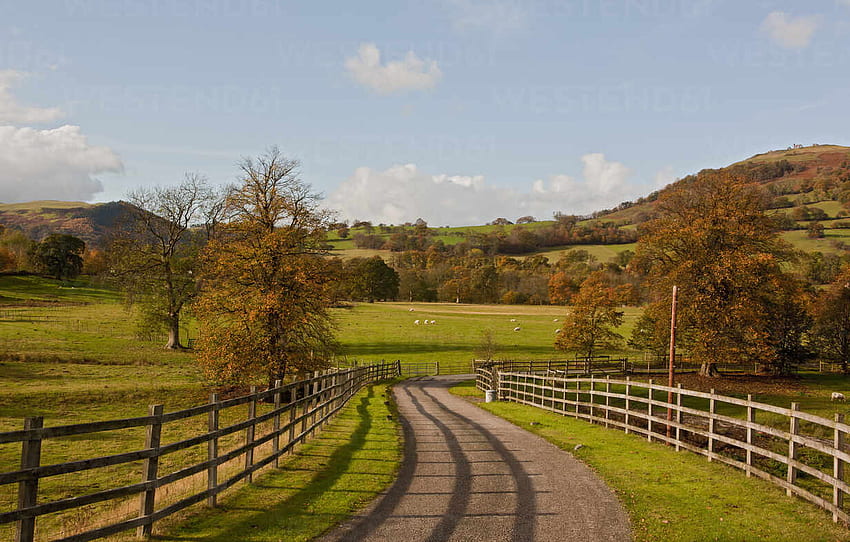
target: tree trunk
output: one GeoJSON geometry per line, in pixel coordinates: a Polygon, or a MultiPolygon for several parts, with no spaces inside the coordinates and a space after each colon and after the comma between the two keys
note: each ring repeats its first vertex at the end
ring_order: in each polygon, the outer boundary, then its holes
{"type": "Polygon", "coordinates": [[[176,350],[185,348],[180,344],[179,333],[179,319],[175,318],[171,318],[169,323],[168,338],[167,343],[165,346],[166,349],[171,349],[176,350]]]}
{"type": "Polygon", "coordinates": [[[699,376],[710,377],[718,377],[722,376],[722,375],[717,368],[716,363],[712,362],[703,362],[700,368],[699,372],[699,376]]]}

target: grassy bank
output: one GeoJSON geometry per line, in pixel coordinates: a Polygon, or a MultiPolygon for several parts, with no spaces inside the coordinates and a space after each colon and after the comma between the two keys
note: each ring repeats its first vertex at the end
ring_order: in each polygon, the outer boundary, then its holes
{"type": "MultiPolygon", "coordinates": [[[[635,541],[725,541],[845,541],[850,540],[850,531],[833,523],[827,513],[802,500],[786,497],[783,491],[768,482],[746,476],[738,471],[687,452],[676,452],[660,444],[648,442],[642,438],[515,403],[500,402],[479,404],[485,409],[537,434],[571,453],[594,469],[617,494],[629,513],[635,541]]],[[[466,397],[481,397],[472,382],[453,387],[452,392],[466,397]]]]}
{"type": "MultiPolygon", "coordinates": [[[[393,481],[401,456],[401,441],[393,405],[384,404],[390,396],[388,383],[380,383],[368,387],[357,394],[335,420],[322,430],[316,439],[299,449],[282,464],[280,469],[268,471],[253,483],[222,499],[218,509],[198,508],[163,521],[155,530],[155,540],[167,541],[202,540],[213,542],[252,541],[275,542],[281,540],[294,542],[310,540],[341,522],[373,499],[393,481]]],[[[135,540],[131,532],[116,540],[135,540]]]]}

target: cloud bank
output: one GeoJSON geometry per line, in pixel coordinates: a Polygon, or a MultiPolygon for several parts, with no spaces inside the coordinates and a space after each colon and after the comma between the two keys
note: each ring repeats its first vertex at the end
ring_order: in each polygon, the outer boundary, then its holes
{"type": "Polygon", "coordinates": [[[66,125],[56,129],[46,130],[0,126],[0,202],[19,202],[46,199],[73,200],[89,200],[103,189],[102,183],[93,176],[105,172],[120,172],[124,169],[120,159],[110,148],[90,145],[78,126],[66,125]]]}
{"type": "Polygon", "coordinates": [[[803,16],[795,17],[780,11],[773,11],[766,17],[761,26],[762,31],[766,33],[775,44],[787,49],[802,49],[808,46],[818,26],[819,20],[818,16],[803,16]]]}
{"type": "Polygon", "coordinates": [[[14,126],[14,124],[38,124],[54,121],[64,115],[60,109],[30,107],[19,104],[10,89],[29,74],[10,70],[0,71],[0,202],[20,202],[45,199],[74,200],[90,200],[104,188],[95,175],[106,172],[121,172],[124,166],[117,154],[107,147],[90,145],[79,126],[66,125],[53,129],[41,129],[14,126]]]}
{"type": "Polygon", "coordinates": [[[359,48],[357,56],[346,59],[345,66],[351,77],[360,84],[380,94],[388,94],[413,90],[422,90],[434,88],[443,75],[435,61],[425,61],[418,58],[411,50],[402,61],[394,61],[381,64],[381,53],[374,43],[362,43],[359,48]]]}
{"type": "Polygon", "coordinates": [[[400,224],[421,217],[433,225],[461,225],[482,224],[498,217],[505,217],[513,220],[520,216],[531,215],[539,219],[549,219],[556,210],[569,214],[583,214],[609,207],[643,194],[648,187],[629,182],[632,171],[621,163],[607,160],[601,152],[582,156],[583,167],[582,178],[578,179],[568,175],[554,175],[545,180],[539,179],[529,183],[527,191],[504,187],[487,185],[483,176],[464,176],[432,175],[419,170],[415,164],[397,165],[382,171],[366,167],[359,167],[351,177],[340,184],[325,200],[326,207],[339,211],[343,218],[369,220],[375,223],[400,224]]]}

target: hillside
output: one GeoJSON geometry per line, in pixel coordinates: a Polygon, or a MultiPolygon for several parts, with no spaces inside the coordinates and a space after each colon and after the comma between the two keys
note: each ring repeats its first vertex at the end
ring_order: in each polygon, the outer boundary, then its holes
{"type": "MultiPolygon", "coordinates": [[[[633,202],[625,202],[612,209],[599,211],[590,217],[563,216],[559,219],[516,224],[500,219],[494,224],[448,228],[424,228],[411,224],[396,226],[361,224],[347,229],[342,237],[335,228],[328,233],[333,255],[347,258],[389,254],[410,249],[422,250],[432,245],[447,247],[462,245],[492,253],[521,257],[544,256],[555,262],[567,249],[578,248],[586,250],[600,261],[609,261],[623,251],[633,250],[638,225],[654,217],[656,201],[660,194],[687,183],[688,177],[633,202]]],[[[850,203],[850,147],[831,145],[815,145],[765,152],[730,165],[715,171],[727,171],[744,180],[763,185],[769,198],[769,212],[783,219],[784,237],[802,250],[829,253],[843,252],[850,241],[850,213],[844,206],[850,203]],[[809,237],[805,231],[814,220],[824,225],[823,237],[809,237]]],[[[0,204],[0,224],[23,230],[30,238],[39,239],[50,233],[67,233],[82,238],[89,246],[98,247],[120,218],[126,203],[116,202],[97,204],[55,201],[38,201],[18,204],[0,204]]]]}
{"type": "MultiPolygon", "coordinates": [[[[725,171],[745,180],[762,185],[773,199],[773,208],[785,208],[815,204],[828,212],[832,210],[831,218],[835,218],[842,206],[839,200],[842,192],[850,192],[850,160],[850,147],[831,145],[815,145],[813,146],[771,151],[753,156],[725,167],[710,171],[725,171]]],[[[660,194],[686,181],[687,177],[657,192],[633,202],[625,202],[615,210],[598,213],[608,220],[639,223],[653,217],[655,201],[660,194]]]]}
{"type": "Polygon", "coordinates": [[[115,226],[125,211],[127,203],[121,202],[114,202],[94,204],[48,200],[13,204],[0,204],[0,224],[22,230],[30,238],[38,240],[52,233],[70,234],[84,240],[89,247],[101,246],[105,237],[115,226]]]}

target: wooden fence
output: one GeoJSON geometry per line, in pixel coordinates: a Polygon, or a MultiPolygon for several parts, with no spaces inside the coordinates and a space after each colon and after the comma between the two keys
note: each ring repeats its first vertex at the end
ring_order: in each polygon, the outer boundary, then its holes
{"type": "Polygon", "coordinates": [[[400,362],[400,374],[406,376],[416,376],[458,374],[470,374],[474,373],[475,369],[474,363],[469,361],[451,362],[442,362],[436,361],[434,362],[400,362]]]}
{"type": "Polygon", "coordinates": [[[481,367],[477,372],[477,386],[482,389],[498,389],[500,399],[521,403],[641,435],[652,441],[658,441],[705,456],[711,461],[719,461],[745,471],[746,475],[766,479],[784,488],[789,496],[796,495],[832,513],[835,522],[850,523],[845,497],[850,490],[845,474],[845,465],[850,459],[846,439],[850,426],[844,422],[844,414],[836,414],[833,420],[800,411],[797,402],[787,408],[756,402],[749,396],[745,399],[695,391],[626,379],[600,378],[565,378],[547,374],[493,371],[481,367]]]}
{"type": "MultiPolygon", "coordinates": [[[[217,495],[242,480],[251,481],[253,474],[263,467],[277,465],[280,457],[302,442],[340,410],[357,391],[370,382],[399,375],[399,363],[382,364],[316,373],[310,378],[258,392],[254,386],[249,395],[225,400],[213,393],[208,404],[165,414],[162,405],[150,406],[148,416],[45,428],[41,417],[26,418],[23,430],[0,433],[0,444],[21,443],[21,469],[16,471],[0,473],[0,485],[18,484],[18,504],[15,510],[0,512],[0,525],[16,522],[16,540],[22,542],[35,540],[37,517],[139,495],[137,512],[116,522],[83,532],[50,534],[39,533],[39,538],[75,542],[87,541],[135,528],[140,537],[149,536],[156,521],[194,504],[206,501],[209,506],[216,506],[217,495]],[[145,428],[144,448],[119,454],[48,465],[41,465],[42,443],[50,439],[86,435],[91,439],[104,438],[103,432],[112,432],[130,428],[145,428]],[[142,475],[138,482],[82,495],[39,502],[39,482],[51,477],[140,462],[142,475]],[[187,424],[194,417],[205,417],[207,430],[199,435],[169,443],[163,442],[163,429],[170,424],[187,424]],[[163,473],[160,468],[163,458],[173,453],[195,447],[205,460],[187,465],[179,463],[172,472],[163,473]],[[201,477],[202,489],[188,494],[164,490],[169,485],[191,477],[201,477]],[[247,406],[247,415],[236,413],[237,422],[221,427],[219,422],[229,410],[247,406]],[[258,414],[258,405],[271,405],[266,413],[258,414]],[[230,441],[234,446],[226,450],[220,444],[230,441]]],[[[72,439],[67,446],[76,446],[80,439],[72,439]]]]}

